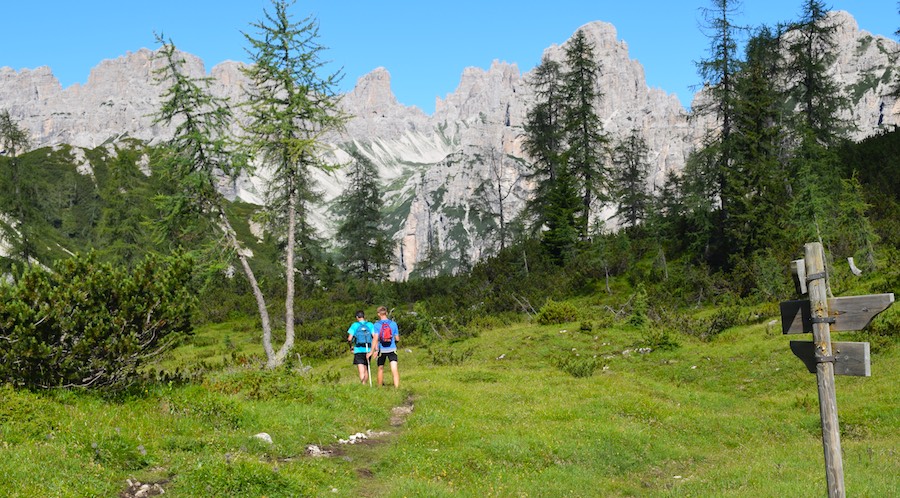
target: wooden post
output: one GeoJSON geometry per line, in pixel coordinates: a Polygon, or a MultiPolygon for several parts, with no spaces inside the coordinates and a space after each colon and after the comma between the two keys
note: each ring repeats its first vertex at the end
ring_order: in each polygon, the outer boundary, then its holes
{"type": "Polygon", "coordinates": [[[816,371],[828,492],[829,498],[845,498],[842,459],[836,402],[836,395],[834,371],[834,358],[830,335],[826,279],[823,248],[820,242],[805,244],[805,266],[810,302],[810,307],[813,324],[813,340],[815,344],[816,362],[816,371]]]}

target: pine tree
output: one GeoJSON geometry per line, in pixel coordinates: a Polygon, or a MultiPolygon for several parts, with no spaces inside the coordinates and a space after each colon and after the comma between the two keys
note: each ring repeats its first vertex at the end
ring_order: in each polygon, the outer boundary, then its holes
{"type": "Polygon", "coordinates": [[[352,161],[348,167],[348,185],[337,201],[337,211],[342,219],[337,231],[337,236],[346,271],[360,279],[380,281],[386,278],[390,268],[392,249],[392,243],[385,230],[382,208],[385,199],[378,182],[378,171],[373,162],[357,151],[351,153],[352,161]]]}
{"type": "Polygon", "coordinates": [[[269,368],[280,365],[294,344],[295,259],[297,255],[298,229],[306,224],[310,208],[319,198],[312,172],[314,168],[325,169],[329,167],[321,161],[322,134],[341,128],[346,118],[339,112],[336,88],[340,74],[319,75],[325,64],[320,58],[323,48],[318,41],[318,22],[310,16],[297,23],[292,21],[288,9],[292,2],[273,0],[274,13],[264,11],[265,19],[251,25],[259,32],[255,35],[244,34],[250,46],[250,65],[243,70],[250,81],[247,91],[246,109],[249,121],[245,128],[248,151],[272,172],[267,199],[268,224],[284,236],[285,244],[285,317],[286,335],[284,345],[277,353],[272,349],[270,336],[263,339],[269,368]]]}
{"type": "Polygon", "coordinates": [[[604,95],[597,87],[601,69],[594,56],[594,47],[583,31],[579,29],[566,46],[566,70],[563,76],[563,87],[566,105],[564,116],[564,125],[566,145],[565,154],[567,167],[581,198],[581,207],[575,220],[582,239],[587,239],[591,210],[594,200],[605,201],[607,197],[605,187],[608,181],[608,172],[606,168],[606,159],[609,140],[604,131],[597,107],[604,95]]]}

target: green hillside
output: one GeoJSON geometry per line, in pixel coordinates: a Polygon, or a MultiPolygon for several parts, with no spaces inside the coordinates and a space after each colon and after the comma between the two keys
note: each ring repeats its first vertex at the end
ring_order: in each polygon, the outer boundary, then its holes
{"type": "MultiPolygon", "coordinates": [[[[168,496],[822,496],[826,491],[815,379],[789,351],[786,339],[765,315],[747,325],[730,328],[708,342],[679,336],[680,348],[644,351],[641,332],[624,322],[584,332],[578,322],[543,326],[526,322],[484,330],[476,337],[451,343],[403,344],[400,357],[402,389],[359,386],[348,353],[332,360],[302,360],[281,371],[261,371],[258,338],[241,322],[206,327],[167,359],[170,366],[190,367],[203,358],[208,368],[201,382],[156,385],[118,400],[63,391],[33,393],[3,388],[0,398],[0,472],[5,496],[116,496],[128,490],[128,481],[160,485],[168,496]],[[338,440],[372,431],[360,444],[340,444],[338,440]],[[272,436],[271,446],[252,437],[262,431],[272,436]],[[309,444],[332,455],[310,456],[309,444]]],[[[900,356],[895,348],[874,355],[871,378],[838,377],[837,388],[848,496],[893,496],[900,487],[898,394],[895,388],[900,356]]],[[[328,331],[339,344],[344,329],[328,331]]]]}

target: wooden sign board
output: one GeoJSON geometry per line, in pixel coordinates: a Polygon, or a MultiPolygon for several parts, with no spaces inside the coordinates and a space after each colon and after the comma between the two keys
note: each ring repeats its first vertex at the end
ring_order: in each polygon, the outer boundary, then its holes
{"type": "MultiPolygon", "coordinates": [[[[894,301],[894,293],[880,294],[832,298],[828,300],[828,316],[835,320],[831,325],[831,331],[840,331],[863,330],[875,316],[889,307],[894,301]]],[[[780,302],[783,334],[790,334],[811,333],[813,329],[812,325],[810,305],[808,299],[780,302]]]]}
{"type": "Polygon", "coordinates": [[[805,265],[805,259],[800,259],[792,261],[791,266],[792,273],[794,277],[795,288],[798,295],[803,295],[807,294],[807,287],[805,265]]]}
{"type": "MultiPolygon", "coordinates": [[[[855,376],[862,376],[867,377],[871,376],[870,353],[870,346],[868,342],[831,342],[834,358],[834,375],[855,376]]],[[[790,347],[793,353],[804,362],[810,373],[816,373],[817,360],[815,343],[808,341],[790,341],[790,347]]]]}

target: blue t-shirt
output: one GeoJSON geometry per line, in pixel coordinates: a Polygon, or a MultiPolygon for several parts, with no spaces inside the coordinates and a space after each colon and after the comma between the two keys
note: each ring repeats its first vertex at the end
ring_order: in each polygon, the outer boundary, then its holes
{"type": "Polygon", "coordinates": [[[378,320],[374,325],[374,329],[379,341],[381,340],[382,323],[386,323],[390,326],[392,333],[390,344],[386,346],[380,342],[379,345],[380,351],[386,353],[397,351],[396,340],[399,334],[398,326],[392,319],[378,320]]]}
{"type": "Polygon", "coordinates": [[[376,334],[374,325],[370,322],[366,321],[362,322],[356,321],[348,328],[347,335],[353,337],[351,341],[354,346],[353,351],[355,353],[367,353],[371,351],[376,334]],[[363,326],[367,327],[368,332],[367,337],[363,337],[365,332],[358,330],[363,326]],[[356,345],[360,342],[364,342],[368,338],[368,347],[365,345],[356,345]],[[360,332],[360,337],[357,339],[357,332],[360,332]]]}

